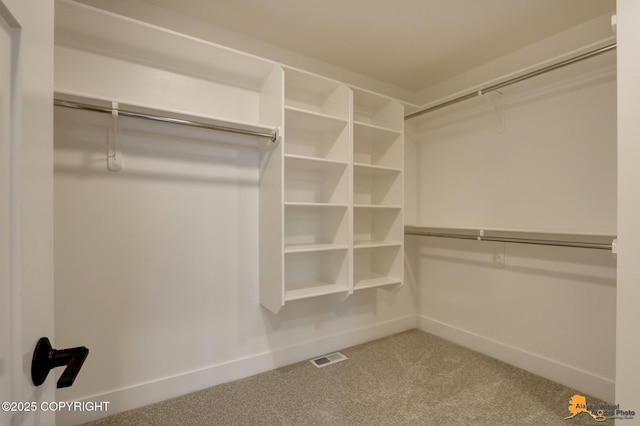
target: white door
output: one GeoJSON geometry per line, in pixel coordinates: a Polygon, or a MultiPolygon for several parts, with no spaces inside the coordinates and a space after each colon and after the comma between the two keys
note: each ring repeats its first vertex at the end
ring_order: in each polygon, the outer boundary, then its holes
{"type": "Polygon", "coordinates": [[[51,373],[43,385],[35,387],[31,379],[31,360],[35,346],[40,337],[46,336],[53,340],[53,214],[52,133],[53,51],[53,0],[0,0],[0,404],[0,425],[46,425],[55,423],[55,414],[47,410],[46,403],[55,401],[55,376],[51,373]]]}

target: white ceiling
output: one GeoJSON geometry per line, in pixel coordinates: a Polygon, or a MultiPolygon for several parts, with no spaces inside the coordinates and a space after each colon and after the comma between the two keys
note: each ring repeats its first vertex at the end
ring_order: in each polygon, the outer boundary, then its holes
{"type": "Polygon", "coordinates": [[[145,2],[210,22],[216,25],[411,91],[418,91],[458,74],[584,22],[615,10],[615,0],[315,0],[144,0],[145,2]]]}

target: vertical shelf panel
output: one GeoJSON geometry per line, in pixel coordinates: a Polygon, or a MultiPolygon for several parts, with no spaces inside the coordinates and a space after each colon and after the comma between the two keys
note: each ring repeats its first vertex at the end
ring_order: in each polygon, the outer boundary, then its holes
{"type": "Polygon", "coordinates": [[[369,288],[395,288],[403,284],[403,264],[404,218],[403,211],[404,193],[403,166],[404,162],[403,131],[404,122],[402,105],[398,102],[369,92],[353,89],[353,165],[352,169],[353,235],[353,291],[369,288]]]}
{"type": "MultiPolygon", "coordinates": [[[[282,185],[284,177],[284,151],[282,142],[271,145],[260,152],[260,170],[259,197],[260,201],[259,226],[259,298],[262,305],[273,312],[278,312],[284,304],[284,292],[281,284],[284,278],[284,262],[282,254],[284,248],[283,227],[284,201],[282,185]]],[[[278,67],[272,73],[262,86],[260,101],[260,112],[266,121],[275,126],[282,128],[284,121],[284,107],[283,103],[284,83],[284,74],[282,69],[278,67]]]]}
{"type": "Polygon", "coordinates": [[[284,293],[284,302],[339,293],[349,294],[351,280],[351,183],[350,89],[341,83],[295,70],[286,69],[284,88],[284,172],[282,184],[284,209],[284,246],[281,255],[284,260],[284,276],[280,285],[284,293]]]}

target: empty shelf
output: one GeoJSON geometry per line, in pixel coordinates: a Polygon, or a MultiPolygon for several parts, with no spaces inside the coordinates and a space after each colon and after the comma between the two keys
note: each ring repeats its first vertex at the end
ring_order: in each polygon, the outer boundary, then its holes
{"type": "Polygon", "coordinates": [[[308,281],[306,282],[286,283],[285,301],[289,301],[302,299],[325,295],[348,292],[348,289],[344,286],[318,281],[308,281]]]}

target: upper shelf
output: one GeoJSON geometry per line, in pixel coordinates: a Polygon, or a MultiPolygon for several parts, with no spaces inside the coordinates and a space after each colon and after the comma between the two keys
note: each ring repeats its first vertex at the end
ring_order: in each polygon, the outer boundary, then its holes
{"type": "Polygon", "coordinates": [[[156,66],[170,70],[188,70],[191,74],[207,79],[213,79],[227,84],[260,90],[275,65],[268,61],[193,37],[67,0],[57,0],[56,4],[55,43],[92,51],[101,54],[156,66]]]}
{"type": "Polygon", "coordinates": [[[363,90],[353,89],[354,119],[355,123],[367,124],[373,127],[395,131],[399,133],[403,131],[403,121],[404,107],[397,101],[374,94],[363,90]]]}
{"type": "Polygon", "coordinates": [[[57,0],[56,5],[54,91],[98,99],[106,99],[134,105],[146,106],[188,115],[209,117],[215,119],[276,127],[283,126],[283,70],[278,64],[206,41],[68,0],[57,0]]]}
{"type": "Polygon", "coordinates": [[[346,120],[350,118],[349,103],[349,89],[341,83],[296,70],[285,68],[285,105],[289,107],[296,108],[346,120]]]}

